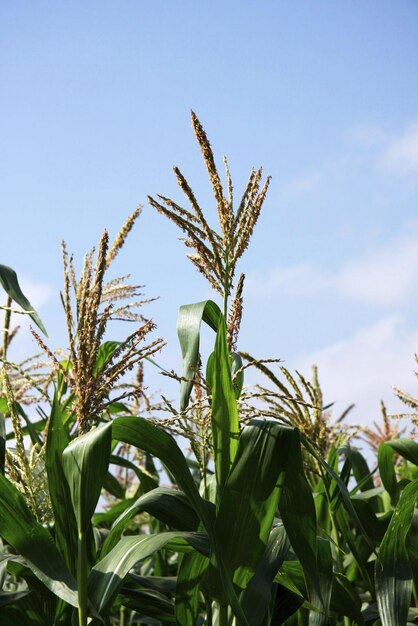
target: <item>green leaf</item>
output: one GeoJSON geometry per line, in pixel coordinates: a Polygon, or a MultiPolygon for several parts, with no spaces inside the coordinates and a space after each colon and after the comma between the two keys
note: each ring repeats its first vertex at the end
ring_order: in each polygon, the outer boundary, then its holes
{"type": "Polygon", "coordinates": [[[114,341],[107,341],[100,345],[97,355],[96,360],[93,371],[93,375],[96,376],[99,371],[104,367],[111,357],[113,353],[120,344],[120,342],[114,341]]]}
{"type": "Polygon", "coordinates": [[[217,482],[220,490],[223,488],[238,449],[239,425],[237,403],[231,375],[231,364],[227,341],[225,320],[221,314],[218,328],[212,365],[210,371],[210,378],[207,382],[212,391],[211,413],[212,421],[212,432],[214,451],[214,459],[217,482]]]}
{"type": "Polygon", "coordinates": [[[282,492],[279,504],[279,510],[288,538],[295,553],[302,564],[311,600],[316,606],[321,597],[325,604],[326,590],[319,575],[317,556],[316,513],[312,493],[304,473],[299,430],[293,429],[292,436],[288,438],[287,445],[288,460],[286,473],[284,477],[282,492]]]}
{"type": "Polygon", "coordinates": [[[162,594],[156,591],[150,590],[142,590],[125,588],[121,590],[120,597],[121,604],[134,611],[139,614],[140,622],[144,623],[143,617],[152,618],[158,622],[171,623],[175,623],[174,603],[162,594]]]}
{"type": "Polygon", "coordinates": [[[240,600],[247,619],[250,626],[258,626],[268,611],[275,593],[274,579],[289,551],[290,545],[283,525],[280,523],[272,529],[265,551],[260,561],[257,569],[254,575],[242,593],[240,600]]]}
{"type": "Polygon", "coordinates": [[[359,596],[354,583],[349,581],[345,576],[337,573],[334,577],[332,588],[331,602],[330,604],[331,610],[339,615],[347,616],[356,622],[360,626],[364,626],[364,619],[361,612],[362,602],[359,596]]]}
{"type": "Polygon", "coordinates": [[[297,429],[279,424],[278,421],[254,419],[243,430],[239,439],[238,452],[222,493],[215,527],[216,541],[223,559],[236,585],[244,588],[257,568],[268,541],[273,521],[281,494],[293,439],[298,436],[297,429]]]}
{"type": "Polygon", "coordinates": [[[120,538],[134,516],[145,511],[152,515],[169,526],[177,530],[186,530],[193,531],[197,530],[199,519],[186,497],[182,492],[161,488],[157,488],[152,491],[146,493],[139,498],[116,519],[102,549],[101,555],[104,556],[116,545],[120,538]]]}
{"type": "Polygon", "coordinates": [[[176,592],[175,615],[178,626],[195,626],[198,615],[200,602],[200,587],[202,579],[209,566],[209,559],[197,552],[182,555],[178,570],[176,592]]]}
{"type": "Polygon", "coordinates": [[[163,577],[155,576],[141,576],[130,572],[129,576],[129,580],[134,582],[135,584],[148,589],[157,591],[163,594],[174,594],[176,590],[177,579],[175,576],[171,577],[167,576],[163,577]]]}
{"type": "Polygon", "coordinates": [[[75,580],[68,570],[47,529],[37,522],[28,508],[22,496],[17,490],[4,476],[0,474],[0,536],[12,546],[25,560],[28,566],[42,583],[57,596],[77,607],[77,596],[75,580]]]}
{"type": "Polygon", "coordinates": [[[404,458],[412,463],[418,467],[418,443],[410,439],[404,438],[400,438],[383,444],[392,448],[396,452],[404,458]]]}
{"type": "Polygon", "coordinates": [[[192,389],[196,371],[198,359],[200,338],[200,327],[203,319],[216,333],[221,313],[217,304],[210,300],[202,302],[180,306],[177,327],[177,331],[182,353],[183,367],[180,395],[180,412],[184,411],[187,407],[192,389]]]}
{"type": "Polygon", "coordinates": [[[364,529],[353,506],[346,484],[344,482],[327,462],[323,459],[305,436],[301,435],[301,440],[304,446],[318,462],[325,472],[335,483],[335,488],[339,490],[342,501],[346,510],[356,526],[360,528],[365,541],[367,542],[370,547],[372,552],[376,553],[374,546],[364,529]]]}
{"type": "Polygon", "coordinates": [[[209,514],[207,504],[201,497],[191,474],[186,460],[184,456],[173,437],[144,418],[136,417],[120,417],[112,421],[112,435],[114,439],[127,443],[153,455],[160,459],[174,477],[180,489],[185,493],[200,519],[209,535],[213,538],[213,524],[209,514]]]}
{"type": "Polygon", "coordinates": [[[150,491],[158,487],[158,483],[157,476],[155,477],[128,459],[121,456],[111,454],[110,463],[123,467],[134,472],[139,480],[140,484],[140,488],[142,492],[150,491]]]}
{"type": "Polygon", "coordinates": [[[395,452],[392,446],[388,445],[388,443],[383,443],[379,446],[378,453],[378,462],[381,480],[385,488],[390,495],[392,504],[395,505],[398,500],[399,494],[399,488],[394,467],[394,460],[395,452]]]}
{"type": "Polygon", "coordinates": [[[317,567],[319,575],[318,580],[318,589],[320,593],[316,593],[315,587],[310,583],[311,592],[310,595],[310,601],[319,611],[311,611],[309,617],[309,622],[310,626],[328,626],[328,615],[330,604],[333,581],[333,564],[330,541],[324,539],[318,538],[317,545],[317,567]]]}
{"type": "Polygon", "coordinates": [[[62,456],[63,470],[69,486],[73,506],[77,522],[78,534],[85,534],[89,526],[98,501],[100,496],[101,490],[107,474],[111,449],[112,429],[112,422],[94,429],[72,441],[65,449],[62,456]]]}
{"type": "Polygon", "coordinates": [[[412,570],[406,544],[406,538],[412,522],[415,505],[418,498],[418,480],[415,480],[406,486],[401,495],[380,547],[378,559],[375,568],[376,592],[378,605],[382,626],[404,626],[407,621],[412,589],[412,570]]]}
{"type": "Polygon", "coordinates": [[[107,491],[113,496],[121,500],[125,498],[125,491],[118,479],[110,472],[107,472],[103,484],[103,488],[107,491]]]}
{"type": "Polygon", "coordinates": [[[8,295],[26,312],[27,312],[34,322],[46,336],[48,336],[45,328],[34,308],[21,290],[16,273],[12,268],[0,264],[0,283],[3,287],[8,295]]]}
{"type": "Polygon", "coordinates": [[[230,357],[231,359],[231,372],[233,383],[234,390],[236,398],[239,399],[243,387],[244,381],[244,372],[242,371],[243,363],[242,359],[239,353],[231,353],[230,357]]]}
{"type": "Polygon", "coordinates": [[[62,455],[69,442],[69,438],[67,430],[63,423],[63,418],[57,392],[55,390],[48,426],[45,459],[45,463],[48,480],[49,491],[55,522],[56,542],[60,551],[64,558],[67,565],[72,573],[75,574],[77,550],[77,525],[71,502],[71,496],[68,484],[65,478],[62,462],[62,455]]]}
{"type": "Polygon", "coordinates": [[[21,599],[27,596],[31,591],[27,589],[23,591],[6,591],[0,590],[0,607],[3,607],[7,605],[16,603],[21,599]]]}
{"type": "Polygon", "coordinates": [[[6,437],[5,418],[4,414],[0,411],[0,473],[4,474],[5,463],[6,443],[6,437]]]}
{"type": "Polygon", "coordinates": [[[174,477],[178,485],[188,498],[200,519],[208,535],[212,548],[215,552],[219,567],[219,572],[225,592],[236,615],[242,622],[242,626],[248,626],[243,614],[232,583],[226,571],[215,541],[212,508],[200,495],[189,469],[186,459],[172,436],[143,418],[135,417],[120,417],[112,421],[113,438],[135,446],[159,458],[174,477]]]}
{"type": "Polygon", "coordinates": [[[102,559],[92,568],[88,578],[89,598],[99,613],[104,616],[111,605],[111,602],[129,571],[137,562],[145,559],[164,547],[172,540],[182,540],[183,544],[188,543],[193,547],[201,547],[201,537],[199,533],[192,533],[166,532],[155,535],[123,536],[118,544],[102,559]]]}

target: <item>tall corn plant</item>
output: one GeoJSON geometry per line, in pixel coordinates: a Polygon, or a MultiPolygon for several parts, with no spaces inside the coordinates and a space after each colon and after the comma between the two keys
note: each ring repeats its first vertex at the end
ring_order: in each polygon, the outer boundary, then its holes
{"type": "MultiPolygon", "coordinates": [[[[48,523],[38,518],[27,497],[9,477],[0,474],[0,535],[4,544],[2,559],[9,587],[0,593],[0,616],[9,623],[66,625],[148,623],[194,626],[356,625],[402,626],[415,619],[417,556],[415,500],[418,490],[414,469],[418,463],[417,444],[404,440],[381,444],[379,451],[379,469],[383,485],[376,488],[364,458],[347,444],[340,449],[331,448],[325,461],[312,440],[298,429],[279,420],[258,418],[242,423],[239,402],[243,381],[242,363],[236,349],[242,310],[243,276],[234,284],[236,265],[247,246],[267,191],[268,181],[261,187],[261,170],[253,171],[235,212],[231,177],[226,164],[227,192],[225,196],[209,142],[195,114],[191,119],[212,183],[220,225],[220,234],[210,227],[186,179],[176,167],[176,177],[192,208],[190,212],[164,196],[150,202],[184,230],[193,261],[222,298],[221,308],[211,300],[179,308],[178,332],[183,359],[178,420],[188,420],[194,405],[192,393],[207,392],[204,446],[210,445],[211,456],[203,455],[198,476],[170,433],[151,420],[127,413],[116,399],[119,416],[105,423],[104,415],[113,412],[110,393],[126,365],[150,355],[161,343],[139,346],[146,333],[141,330],[122,342],[102,343],[111,308],[100,309],[103,280],[109,257],[106,234],[102,237],[95,269],[92,255],[87,256],[81,280],[76,282],[72,264],[64,252],[67,270],[64,296],[71,351],[67,364],[57,363],[58,375],[49,415],[44,457],[51,511],[48,523]],[[140,481],[136,492],[129,494],[108,477],[111,462],[135,471],[140,481]],[[205,377],[199,371],[199,346],[202,321],[215,331],[214,350],[207,360],[205,377]],[[149,462],[145,469],[117,454],[119,443],[142,450],[149,462]],[[106,512],[96,511],[103,488],[111,486],[119,501],[106,512]],[[161,488],[155,478],[152,458],[159,459],[174,487],[161,488]],[[395,453],[407,463],[402,477],[393,469],[395,453]],[[316,476],[309,465],[309,483],[304,471],[307,454],[315,459],[316,476]],[[70,299],[71,286],[77,299],[74,317],[70,299]],[[146,515],[146,526],[134,527],[137,517],[146,515]]],[[[22,413],[6,380],[7,408],[17,426],[22,413]]]]}

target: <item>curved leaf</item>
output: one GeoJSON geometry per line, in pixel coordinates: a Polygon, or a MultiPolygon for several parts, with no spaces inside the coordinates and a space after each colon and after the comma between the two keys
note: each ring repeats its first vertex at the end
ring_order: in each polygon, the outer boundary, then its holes
{"type": "Polygon", "coordinates": [[[207,382],[212,391],[211,411],[215,469],[217,481],[220,491],[223,488],[238,449],[239,425],[237,403],[231,373],[231,362],[227,342],[225,321],[222,315],[220,317],[212,363],[210,369],[210,378],[207,382]]]}
{"type": "Polygon", "coordinates": [[[203,576],[207,570],[209,565],[209,559],[197,552],[184,554],[179,565],[177,578],[175,611],[176,621],[179,626],[195,626],[199,610],[200,590],[200,586],[203,576]]]}
{"type": "Polygon", "coordinates": [[[0,283],[6,292],[31,318],[44,334],[46,336],[48,336],[45,328],[39,316],[36,312],[34,308],[21,290],[16,273],[12,268],[0,264],[0,283]]]}
{"type": "Polygon", "coordinates": [[[143,624],[143,617],[152,618],[164,623],[175,623],[174,603],[161,593],[153,590],[145,590],[125,588],[121,590],[120,597],[121,604],[134,611],[139,614],[139,619],[143,624]]]}
{"type": "Polygon", "coordinates": [[[186,497],[182,492],[171,490],[164,488],[156,488],[140,497],[116,519],[106,540],[102,549],[101,556],[104,557],[117,543],[133,517],[142,512],[145,511],[169,526],[177,530],[188,531],[196,531],[199,523],[199,519],[186,497]]]}
{"type": "Polygon", "coordinates": [[[265,551],[254,575],[247,586],[242,593],[240,600],[247,619],[250,626],[259,626],[270,607],[274,593],[275,587],[273,582],[289,550],[290,545],[283,525],[280,523],[272,529],[265,551]]]}
{"type": "Polygon", "coordinates": [[[412,589],[412,570],[406,544],[406,538],[412,522],[415,505],[418,498],[418,479],[406,486],[402,493],[380,547],[379,554],[375,569],[376,591],[378,605],[382,626],[404,626],[407,621],[412,589]]]}
{"type": "Polygon", "coordinates": [[[25,560],[28,566],[42,583],[57,596],[76,607],[78,601],[75,580],[67,568],[47,529],[37,522],[28,508],[22,496],[17,490],[4,476],[0,474],[0,536],[12,546],[25,560]]]}
{"type": "Polygon", "coordinates": [[[71,496],[68,484],[65,478],[62,462],[62,455],[69,442],[69,438],[67,430],[63,423],[63,418],[57,392],[55,392],[48,424],[45,459],[45,465],[47,472],[49,492],[54,515],[56,538],[56,543],[70,570],[74,575],[76,570],[77,544],[77,532],[75,515],[71,503],[71,496]]]}
{"type": "Polygon", "coordinates": [[[292,447],[291,442],[297,434],[297,430],[280,424],[276,421],[255,419],[243,429],[240,436],[237,455],[221,496],[215,528],[217,545],[236,585],[244,588],[256,570],[268,541],[273,521],[281,494],[289,459],[289,452],[292,447]]]}
{"type": "Polygon", "coordinates": [[[202,302],[181,306],[179,310],[177,329],[182,355],[183,365],[182,378],[180,394],[180,411],[184,411],[187,407],[192,389],[196,371],[198,359],[200,338],[200,327],[203,319],[216,333],[221,313],[217,304],[210,300],[202,302]]]}
{"type": "Polygon", "coordinates": [[[186,459],[172,436],[145,419],[138,417],[120,417],[112,421],[112,434],[113,438],[137,447],[159,458],[175,478],[180,489],[185,493],[203,524],[210,537],[214,537],[212,530],[213,525],[205,502],[201,497],[189,469],[186,459]]]}
{"type": "Polygon", "coordinates": [[[119,589],[129,571],[137,562],[146,558],[167,545],[171,540],[175,540],[189,543],[193,547],[201,548],[202,536],[198,533],[165,532],[155,535],[123,536],[118,544],[102,559],[92,568],[88,578],[89,598],[99,613],[105,615],[115,595],[119,589]]]}
{"type": "Polygon", "coordinates": [[[107,474],[111,449],[112,429],[112,422],[104,426],[94,429],[72,441],[65,449],[62,455],[62,462],[63,470],[69,486],[73,506],[76,517],[78,532],[84,535],[88,528],[100,496],[101,490],[107,474]]]}

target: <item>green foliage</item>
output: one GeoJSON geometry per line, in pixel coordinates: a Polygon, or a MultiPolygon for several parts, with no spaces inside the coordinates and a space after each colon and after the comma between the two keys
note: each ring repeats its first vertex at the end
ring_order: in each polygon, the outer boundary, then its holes
{"type": "MultiPolygon", "coordinates": [[[[266,365],[235,348],[242,314],[243,277],[238,282],[230,311],[227,307],[236,265],[247,246],[269,183],[260,190],[261,170],[252,173],[239,208],[233,212],[231,182],[227,166],[228,194],[226,198],[206,135],[195,115],[193,123],[214,190],[221,232],[212,231],[183,175],[176,169],[178,181],[195,211],[191,214],[163,196],[152,204],[185,230],[197,254],[191,258],[223,299],[221,308],[212,299],[179,307],[178,333],[182,358],[178,412],[166,398],[156,408],[145,394],[140,366],[134,385],[118,378],[161,348],[161,339],[141,346],[154,325],[137,314],[131,317],[129,302],[116,311],[126,319],[143,324],[122,341],[106,339],[105,331],[117,299],[136,296],[136,287],[126,285],[123,277],[103,283],[104,275],[140,211],[130,216],[109,251],[107,232],[102,237],[95,269],[92,254],[87,255],[80,281],[76,280],[73,266],[64,249],[65,275],[64,301],[69,336],[70,354],[58,357],[41,343],[54,363],[43,388],[29,374],[5,358],[10,341],[10,302],[6,308],[3,349],[3,384],[0,395],[0,623],[66,626],[126,626],[132,624],[195,626],[405,626],[418,621],[418,444],[409,439],[395,439],[385,412],[385,428],[369,438],[380,442],[377,474],[349,440],[353,433],[330,422],[315,369],[312,383],[282,367],[285,384],[266,365]],[[244,386],[244,369],[255,362],[276,389],[261,387],[252,395],[244,386]],[[34,450],[40,461],[37,470],[47,493],[35,495],[22,488],[34,450]],[[24,394],[19,394],[22,373],[40,396],[36,420],[29,416],[24,394]],[[213,350],[204,363],[200,350],[202,321],[214,332],[213,350]],[[42,494],[50,499],[49,517],[36,518],[36,501],[42,494]],[[188,437],[195,456],[183,453],[178,432],[188,437]],[[263,407],[249,404],[253,396],[269,398],[263,407]],[[172,412],[170,420],[159,409],[172,412]]],[[[14,271],[0,265],[0,281],[7,293],[43,328],[39,318],[21,292],[14,271]]]]}

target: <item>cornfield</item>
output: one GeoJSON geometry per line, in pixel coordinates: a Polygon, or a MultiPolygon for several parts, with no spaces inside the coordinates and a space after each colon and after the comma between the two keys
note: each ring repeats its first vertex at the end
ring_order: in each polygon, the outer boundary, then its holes
{"type": "MultiPolygon", "coordinates": [[[[404,434],[382,405],[382,424],[368,429],[345,426],[345,414],[334,420],[324,402],[316,368],[311,379],[278,365],[278,359],[252,356],[240,345],[239,332],[244,309],[245,277],[238,267],[251,239],[271,182],[261,168],[252,170],[242,195],[236,198],[227,160],[223,183],[209,140],[197,116],[192,112],[192,124],[210,180],[219,224],[211,225],[184,174],[175,166],[174,175],[185,198],[185,207],[164,195],[149,196],[149,204],[181,230],[189,259],[215,292],[215,299],[179,306],[178,335],[183,364],[181,372],[162,372],[178,382],[179,395],[176,402],[149,392],[144,383],[145,368],[157,365],[164,344],[153,321],[143,315],[147,302],[128,276],[111,276],[112,262],[120,252],[141,210],[133,211],[112,244],[105,230],[96,248],[86,254],[80,274],[64,242],[62,248],[64,280],[61,296],[69,339],[66,348],[51,347],[41,319],[22,292],[15,271],[1,264],[0,281],[5,293],[0,392],[0,624],[83,626],[142,624],[190,626],[401,626],[418,623],[418,443],[404,434]],[[10,358],[15,333],[11,320],[18,314],[30,315],[40,353],[18,364],[10,358]],[[112,321],[130,321],[136,329],[118,342],[111,335],[112,321]],[[213,330],[213,350],[208,356],[200,353],[201,324],[213,330]],[[372,469],[357,447],[360,437],[368,441],[377,455],[372,469]],[[255,366],[264,382],[254,387],[244,386],[246,370],[255,366]]],[[[417,398],[398,389],[398,396],[410,407],[409,421],[416,423],[417,398]]]]}

